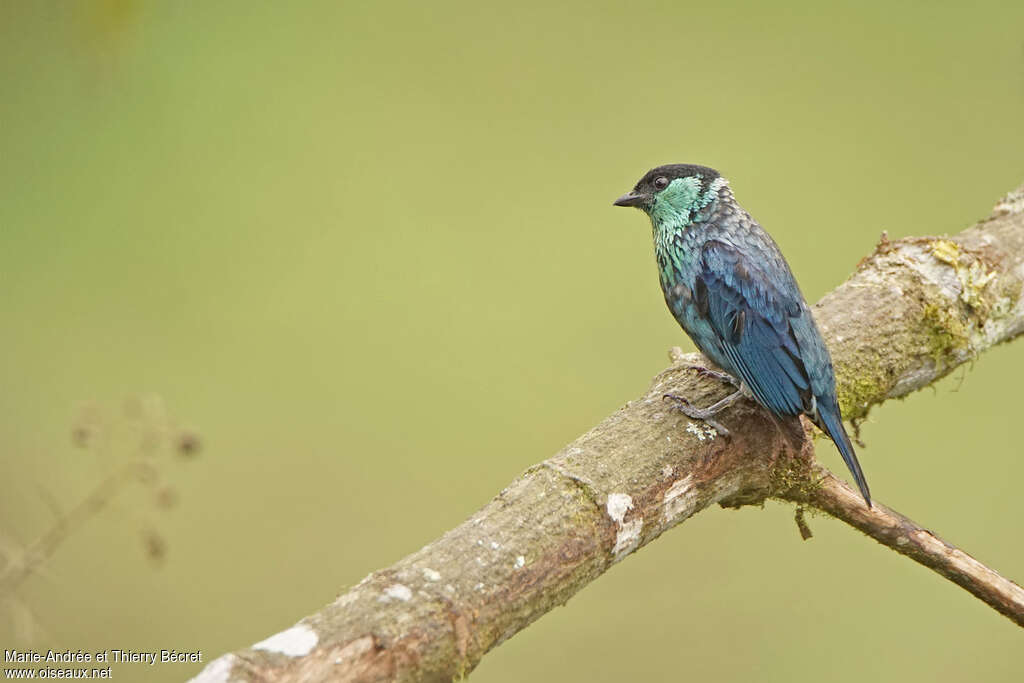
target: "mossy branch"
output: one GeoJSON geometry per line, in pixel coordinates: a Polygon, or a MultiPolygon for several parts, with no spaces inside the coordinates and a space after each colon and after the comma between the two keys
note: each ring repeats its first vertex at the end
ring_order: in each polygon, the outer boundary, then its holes
{"type": "MultiPolygon", "coordinates": [[[[808,427],[795,420],[782,424],[748,401],[738,403],[721,418],[733,435],[728,440],[673,410],[661,398],[667,393],[685,395],[702,404],[723,397],[728,390],[693,370],[701,356],[676,354],[645,395],[632,401],[550,459],[530,468],[464,523],[390,567],[373,573],[317,613],[267,640],[213,661],[194,681],[448,681],[470,673],[485,653],[570,597],[609,568],[668,529],[713,504],[732,506],[761,503],[769,496],[816,508],[839,518],[958,584],[1024,626],[1024,590],[881,504],[871,511],[848,487],[815,462],[808,427]]],[[[953,237],[918,237],[891,242],[884,238],[847,281],[813,309],[834,357],[844,415],[861,419],[872,406],[930,384],[992,346],[1024,333],[1024,186],[1006,197],[984,221],[953,237]]]]}

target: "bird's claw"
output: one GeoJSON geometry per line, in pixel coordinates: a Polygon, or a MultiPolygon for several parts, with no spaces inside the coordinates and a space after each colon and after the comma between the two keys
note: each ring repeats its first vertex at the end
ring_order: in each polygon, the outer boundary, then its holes
{"type": "Polygon", "coordinates": [[[672,394],[663,394],[663,400],[673,401],[677,409],[689,418],[702,421],[717,431],[722,437],[730,437],[730,431],[717,421],[711,418],[715,412],[695,407],[686,399],[680,396],[672,394]]]}
{"type": "Polygon", "coordinates": [[[740,386],[740,382],[735,378],[727,373],[716,371],[709,368],[697,365],[689,365],[687,369],[693,369],[697,371],[700,376],[713,378],[738,388],[740,386]]]}
{"type": "Polygon", "coordinates": [[[663,395],[663,400],[667,400],[675,402],[680,405],[678,407],[685,406],[689,407],[691,406],[690,402],[686,399],[680,396],[673,394],[667,393],[663,395]]]}

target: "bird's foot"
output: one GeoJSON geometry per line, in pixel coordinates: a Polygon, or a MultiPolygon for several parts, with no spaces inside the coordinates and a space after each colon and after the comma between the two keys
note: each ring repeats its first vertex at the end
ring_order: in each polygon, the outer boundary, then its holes
{"type": "Polygon", "coordinates": [[[695,365],[688,365],[687,368],[696,370],[699,375],[712,378],[731,385],[737,388],[741,387],[741,382],[727,373],[717,371],[703,366],[695,365]]]}
{"type": "Polygon", "coordinates": [[[694,406],[686,399],[680,396],[672,394],[665,394],[662,399],[672,401],[677,409],[689,418],[702,421],[714,429],[723,437],[729,437],[730,433],[728,429],[712,418],[726,406],[720,406],[721,402],[717,403],[709,408],[703,409],[694,406]]]}

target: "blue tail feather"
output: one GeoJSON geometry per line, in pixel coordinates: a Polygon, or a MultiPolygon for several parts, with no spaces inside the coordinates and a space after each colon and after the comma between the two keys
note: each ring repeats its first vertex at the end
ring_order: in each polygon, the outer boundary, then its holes
{"type": "Polygon", "coordinates": [[[870,491],[852,444],[842,423],[837,405],[834,410],[823,406],[819,404],[818,413],[823,430],[828,434],[833,441],[852,475],[869,508],[871,507],[870,491]]]}

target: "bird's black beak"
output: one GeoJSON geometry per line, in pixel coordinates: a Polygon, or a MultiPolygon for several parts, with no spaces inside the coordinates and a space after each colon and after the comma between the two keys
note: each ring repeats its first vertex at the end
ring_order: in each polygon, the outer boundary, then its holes
{"type": "Polygon", "coordinates": [[[647,196],[641,193],[632,191],[616,199],[613,203],[614,206],[627,207],[639,207],[647,200],[647,196]]]}

